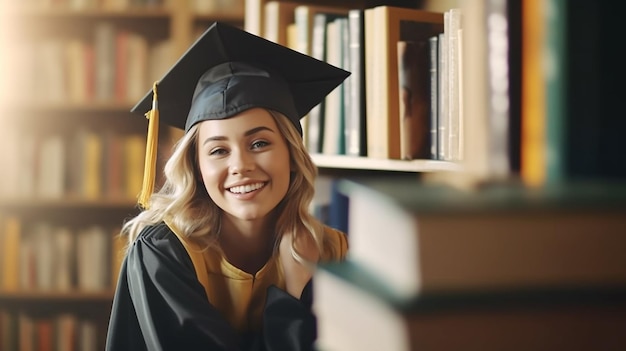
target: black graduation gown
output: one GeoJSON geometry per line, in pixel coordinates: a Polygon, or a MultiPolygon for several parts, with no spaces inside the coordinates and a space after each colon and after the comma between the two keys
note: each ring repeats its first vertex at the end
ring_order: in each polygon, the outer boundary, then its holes
{"type": "Polygon", "coordinates": [[[240,336],[218,310],[209,303],[206,292],[197,278],[192,261],[181,242],[166,224],[145,228],[129,249],[122,265],[111,313],[106,342],[106,350],[248,350],[285,351],[312,350],[316,334],[316,320],[311,310],[312,296],[312,281],[307,284],[300,300],[275,286],[269,286],[263,311],[261,331],[240,336]]]}

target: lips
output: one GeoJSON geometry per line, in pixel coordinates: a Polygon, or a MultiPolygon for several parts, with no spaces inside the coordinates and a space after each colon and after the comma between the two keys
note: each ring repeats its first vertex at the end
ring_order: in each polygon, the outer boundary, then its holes
{"type": "Polygon", "coordinates": [[[256,183],[248,184],[228,188],[228,191],[235,194],[244,194],[252,192],[261,188],[265,186],[265,182],[260,182],[256,183]]]}

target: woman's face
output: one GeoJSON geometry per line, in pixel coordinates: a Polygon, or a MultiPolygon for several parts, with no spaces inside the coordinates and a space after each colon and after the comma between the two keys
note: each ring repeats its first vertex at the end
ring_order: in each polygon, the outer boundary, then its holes
{"type": "Polygon", "coordinates": [[[198,151],[199,167],[204,185],[210,197],[225,213],[242,220],[251,220],[262,219],[270,213],[284,197],[287,192],[290,181],[290,159],[288,147],[273,118],[266,109],[254,108],[227,119],[202,121],[199,125],[198,151]]]}

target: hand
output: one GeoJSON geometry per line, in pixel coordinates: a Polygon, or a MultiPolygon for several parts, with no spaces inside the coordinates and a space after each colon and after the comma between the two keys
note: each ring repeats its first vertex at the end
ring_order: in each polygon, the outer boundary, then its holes
{"type": "MultiPolygon", "coordinates": [[[[303,289],[312,277],[313,271],[313,267],[299,262],[292,256],[292,250],[293,234],[284,235],[280,243],[279,248],[280,259],[284,274],[287,292],[298,299],[300,299],[303,289]]],[[[313,264],[318,263],[320,255],[315,241],[308,235],[300,235],[295,242],[295,249],[302,258],[313,264]]]]}

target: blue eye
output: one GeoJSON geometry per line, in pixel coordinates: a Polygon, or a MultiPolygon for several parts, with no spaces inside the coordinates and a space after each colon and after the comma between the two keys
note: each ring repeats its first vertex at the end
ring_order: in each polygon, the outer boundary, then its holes
{"type": "Polygon", "coordinates": [[[226,154],[227,151],[225,149],[221,148],[217,148],[210,150],[209,155],[221,155],[226,154]]]}
{"type": "Polygon", "coordinates": [[[253,142],[251,146],[252,149],[257,149],[262,148],[270,144],[269,143],[269,142],[261,140],[260,140],[253,142]]]}

